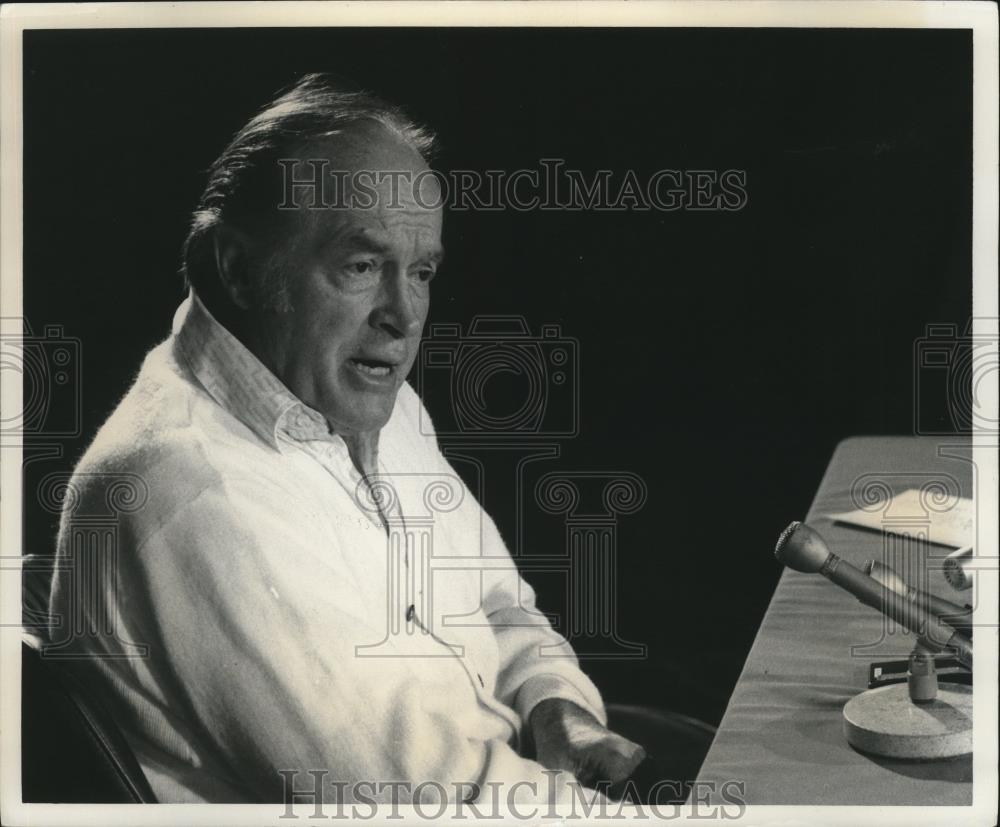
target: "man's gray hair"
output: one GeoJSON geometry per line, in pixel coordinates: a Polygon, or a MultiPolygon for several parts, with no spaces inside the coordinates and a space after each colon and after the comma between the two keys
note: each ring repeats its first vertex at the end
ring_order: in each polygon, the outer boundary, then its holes
{"type": "Polygon", "coordinates": [[[287,157],[294,148],[334,135],[363,122],[379,122],[429,161],[435,148],[435,137],[428,129],[412,121],[401,108],[329,74],[314,73],[306,75],[281,93],[242,128],[208,170],[207,185],[193,214],[189,232],[184,244],[181,271],[187,285],[193,287],[210,306],[222,298],[214,251],[214,230],[220,223],[225,222],[261,238],[275,237],[280,225],[281,180],[279,159],[287,157]]]}

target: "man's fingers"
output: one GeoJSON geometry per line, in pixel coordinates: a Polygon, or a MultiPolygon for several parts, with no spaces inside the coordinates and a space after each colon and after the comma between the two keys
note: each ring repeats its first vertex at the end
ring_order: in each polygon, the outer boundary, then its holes
{"type": "Polygon", "coordinates": [[[645,749],[640,745],[628,742],[631,748],[625,760],[628,765],[628,773],[631,773],[647,756],[645,749]]]}
{"type": "Polygon", "coordinates": [[[646,756],[645,750],[639,745],[615,735],[614,740],[607,740],[582,750],[577,764],[578,768],[577,777],[583,784],[592,785],[598,782],[608,782],[615,784],[626,780],[646,756]]]}
{"type": "Polygon", "coordinates": [[[619,757],[621,761],[633,768],[639,764],[646,756],[645,750],[641,745],[631,741],[621,736],[613,735],[610,738],[605,740],[604,744],[609,752],[619,757]]]}
{"type": "Polygon", "coordinates": [[[567,750],[547,750],[540,751],[536,757],[539,763],[548,769],[555,770],[562,770],[570,772],[576,775],[577,765],[573,755],[567,750]]]}
{"type": "Polygon", "coordinates": [[[641,746],[629,743],[628,748],[623,750],[616,750],[609,761],[612,784],[628,778],[644,759],[646,755],[645,751],[641,746]]]}
{"type": "Polygon", "coordinates": [[[593,786],[601,782],[615,784],[625,781],[646,757],[646,752],[642,746],[624,737],[604,730],[603,733],[593,731],[586,740],[579,738],[576,743],[540,744],[537,758],[546,768],[569,771],[585,786],[593,786]]]}

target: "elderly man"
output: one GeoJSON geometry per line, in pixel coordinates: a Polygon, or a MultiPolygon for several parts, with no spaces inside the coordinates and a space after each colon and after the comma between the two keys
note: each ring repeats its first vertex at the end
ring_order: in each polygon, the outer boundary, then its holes
{"type": "MultiPolygon", "coordinates": [[[[439,799],[566,799],[575,784],[623,780],[644,757],[640,746],[607,730],[602,699],[565,642],[540,614],[493,524],[439,451],[420,401],[405,380],[414,361],[442,253],[440,194],[425,162],[432,139],[394,107],[316,75],[305,77],[248,123],[214,164],[184,249],[184,268],[191,292],[176,314],[172,335],[148,354],[136,381],[80,462],[73,481],[74,507],[102,499],[108,479],[139,479],[148,495],[143,506],[122,517],[114,575],[88,583],[89,597],[61,571],[52,585],[53,616],[79,615],[81,598],[91,626],[115,632],[61,643],[85,656],[87,678],[113,712],[160,802],[281,802],[291,788],[310,791],[317,777],[337,786],[326,800],[365,797],[380,801],[439,799]],[[433,514],[433,554],[469,560],[430,577],[407,517],[424,507],[424,494],[444,485],[448,503],[433,514]],[[301,183],[319,171],[338,187],[333,196],[301,183]],[[148,647],[145,657],[124,657],[135,643],[148,647]]],[[[79,554],[68,540],[64,513],[60,555],[79,554]]]]}

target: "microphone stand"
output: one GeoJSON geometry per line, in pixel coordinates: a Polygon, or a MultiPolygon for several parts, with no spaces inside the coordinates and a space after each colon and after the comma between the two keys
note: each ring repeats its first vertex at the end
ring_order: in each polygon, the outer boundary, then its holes
{"type": "Polygon", "coordinates": [[[958,757],[972,752],[972,686],[957,684],[939,686],[935,656],[946,649],[954,653],[954,660],[971,674],[973,662],[971,638],[971,610],[908,587],[890,568],[869,564],[864,573],[830,551],[822,537],[809,527],[795,521],[782,532],[775,549],[777,559],[790,568],[803,573],[818,573],[917,635],[917,641],[907,663],[905,688],[896,681],[863,691],[847,702],[843,709],[844,734],[849,744],[860,752],[892,758],[928,760],[958,757]],[[936,612],[942,612],[951,622],[947,622],[936,612]]]}
{"type": "MultiPolygon", "coordinates": [[[[868,689],[907,681],[910,698],[914,703],[926,703],[936,699],[939,680],[972,686],[972,671],[964,668],[955,657],[933,652],[918,640],[909,658],[905,660],[874,663],[870,666],[868,689]]],[[[963,606],[910,587],[892,568],[873,560],[868,560],[863,571],[886,589],[886,602],[894,595],[920,606],[972,640],[971,606],[963,606]]]]}

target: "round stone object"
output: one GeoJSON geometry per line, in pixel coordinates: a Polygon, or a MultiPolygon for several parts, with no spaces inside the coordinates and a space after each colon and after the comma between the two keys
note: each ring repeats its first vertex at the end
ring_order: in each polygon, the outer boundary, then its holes
{"type": "Polygon", "coordinates": [[[843,709],[845,736],[856,750],[885,757],[926,760],[951,758],[970,753],[972,749],[972,686],[940,683],[936,700],[915,705],[910,698],[907,685],[902,683],[868,690],[852,698],[843,709]]]}

